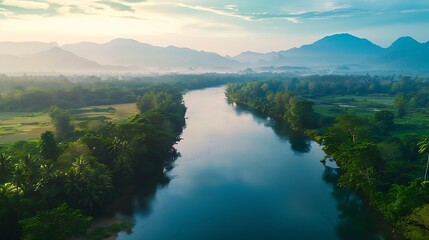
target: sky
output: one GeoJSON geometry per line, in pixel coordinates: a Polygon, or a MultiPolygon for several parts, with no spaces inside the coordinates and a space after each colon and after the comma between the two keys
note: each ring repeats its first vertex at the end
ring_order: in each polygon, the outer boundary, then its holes
{"type": "Polygon", "coordinates": [[[157,46],[175,46],[215,52],[220,54],[233,56],[245,51],[268,52],[288,49],[311,43],[327,35],[346,32],[369,40],[383,47],[387,47],[400,36],[410,36],[421,42],[429,42],[429,0],[350,0],[346,1],[296,0],[146,0],[0,0],[0,41],[32,41],[55,42],[63,44],[87,41],[103,43],[116,38],[130,38],[157,46]]]}

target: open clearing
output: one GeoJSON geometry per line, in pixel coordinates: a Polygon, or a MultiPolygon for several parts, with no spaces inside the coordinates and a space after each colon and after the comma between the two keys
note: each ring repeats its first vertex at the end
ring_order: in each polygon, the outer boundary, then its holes
{"type": "MultiPolygon", "coordinates": [[[[14,142],[14,141],[34,139],[39,137],[42,132],[53,129],[48,113],[16,112],[0,112],[0,144],[14,142]]],[[[126,104],[121,104],[97,106],[92,106],[69,110],[72,114],[72,122],[76,127],[77,129],[88,128],[94,128],[105,124],[106,121],[116,121],[125,119],[130,115],[138,113],[138,110],[135,103],[128,103],[126,104]]]]}

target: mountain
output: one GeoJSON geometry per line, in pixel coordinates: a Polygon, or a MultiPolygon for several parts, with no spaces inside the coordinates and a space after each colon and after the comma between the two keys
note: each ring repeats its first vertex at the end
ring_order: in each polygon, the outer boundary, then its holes
{"type": "MultiPolygon", "coordinates": [[[[367,40],[368,39],[358,38],[352,35],[343,33],[325,37],[311,44],[300,46],[302,47],[276,52],[267,53],[261,56],[256,53],[253,53],[253,63],[263,61],[274,66],[288,65],[293,66],[308,66],[306,67],[317,66],[342,65],[347,64],[358,64],[369,57],[374,57],[381,53],[383,49],[367,40]]],[[[240,54],[233,59],[238,59],[243,54],[240,54]]]]}
{"type": "Polygon", "coordinates": [[[63,48],[77,55],[102,64],[119,65],[137,65],[146,68],[183,68],[181,69],[194,68],[223,69],[230,69],[238,64],[236,61],[223,57],[215,53],[194,50],[187,48],[180,48],[172,46],[166,47],[160,47],[154,46],[129,39],[116,39],[106,43],[101,44],[85,42],[81,43],[64,45],[63,48]]]}
{"type": "Polygon", "coordinates": [[[51,49],[55,47],[58,47],[58,44],[54,42],[49,43],[39,42],[0,42],[0,54],[11,55],[18,55],[33,54],[41,51],[45,51],[51,49]]]}
{"type": "Polygon", "coordinates": [[[378,59],[380,63],[398,68],[414,69],[418,69],[425,70],[429,69],[429,43],[420,43],[414,39],[410,37],[402,37],[397,40],[389,47],[385,51],[378,59]]]}
{"type": "Polygon", "coordinates": [[[349,34],[338,34],[325,37],[311,44],[281,52],[280,53],[283,57],[283,61],[294,62],[299,64],[324,65],[329,65],[360,64],[365,59],[369,57],[374,57],[382,51],[382,48],[365,39],[356,37],[349,34]]]}
{"type": "Polygon", "coordinates": [[[277,54],[276,52],[267,53],[267,54],[260,53],[249,51],[247,51],[242,53],[232,58],[235,60],[242,63],[252,63],[261,62],[259,63],[267,62],[273,59],[277,54]]]}
{"type": "Polygon", "coordinates": [[[159,47],[143,43],[130,39],[116,39],[103,44],[88,42],[64,45],[60,48],[56,43],[28,42],[0,42],[0,72],[110,72],[114,71],[151,72],[179,71],[204,72],[211,71],[226,72],[239,72],[245,69],[252,71],[293,72],[299,74],[329,73],[336,72],[401,71],[406,73],[429,72],[429,42],[421,43],[410,37],[400,37],[387,48],[383,48],[363,38],[359,38],[349,34],[343,33],[325,37],[312,43],[296,48],[274,52],[262,53],[247,51],[233,57],[224,57],[214,53],[172,46],[166,47],[159,47]]]}
{"type": "Polygon", "coordinates": [[[89,72],[93,71],[126,70],[128,69],[122,67],[104,66],[92,61],[83,58],[57,47],[51,49],[33,54],[22,55],[18,56],[8,55],[4,54],[0,55],[0,71],[3,72],[89,72]]]}
{"type": "Polygon", "coordinates": [[[298,48],[263,54],[251,52],[244,52],[232,58],[239,61],[244,61],[258,67],[263,68],[267,66],[275,66],[273,67],[286,66],[321,67],[329,67],[335,69],[349,69],[349,67],[370,70],[428,70],[429,66],[429,42],[422,44],[410,37],[402,37],[397,40],[388,48],[383,48],[363,38],[359,38],[349,34],[343,33],[325,37],[311,44],[305,45],[298,48]]]}

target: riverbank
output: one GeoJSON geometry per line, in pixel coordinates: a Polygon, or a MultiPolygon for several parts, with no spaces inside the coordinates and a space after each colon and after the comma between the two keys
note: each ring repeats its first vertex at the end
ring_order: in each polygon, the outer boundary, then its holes
{"type": "Polygon", "coordinates": [[[323,149],[329,156],[335,160],[341,169],[341,174],[337,182],[338,186],[357,190],[361,192],[372,206],[382,215],[385,220],[395,226],[395,238],[403,238],[402,234],[412,239],[414,233],[427,231],[418,227],[420,220],[411,220],[415,214],[420,214],[421,208],[429,199],[426,182],[403,171],[405,167],[409,169],[411,174],[420,168],[409,160],[404,162],[400,160],[417,156],[416,146],[419,140],[415,135],[402,135],[400,139],[389,134],[394,126],[394,114],[386,110],[376,111],[370,116],[361,116],[350,113],[338,114],[334,119],[316,114],[312,108],[312,103],[299,96],[285,90],[283,84],[275,81],[266,81],[241,84],[232,84],[228,86],[226,94],[229,100],[287,122],[293,128],[298,131],[304,132],[323,145],[323,149]],[[411,152],[406,152],[405,148],[411,148],[411,152]]]}

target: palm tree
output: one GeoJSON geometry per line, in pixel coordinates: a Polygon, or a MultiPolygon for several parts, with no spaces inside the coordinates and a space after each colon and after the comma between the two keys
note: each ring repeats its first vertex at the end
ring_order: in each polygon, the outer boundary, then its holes
{"type": "Polygon", "coordinates": [[[12,171],[13,166],[11,161],[12,161],[11,157],[6,155],[7,154],[2,153],[1,155],[0,153],[0,183],[8,182],[10,179],[12,171]]]}
{"type": "Polygon", "coordinates": [[[132,153],[132,148],[129,143],[128,141],[119,139],[118,137],[114,137],[112,141],[111,145],[109,148],[109,150],[115,157],[113,161],[113,171],[115,172],[119,171],[125,173],[129,173],[132,169],[131,165],[130,160],[132,153]]]}
{"type": "Polygon", "coordinates": [[[428,157],[427,161],[426,168],[424,176],[424,181],[426,181],[429,165],[429,137],[424,137],[418,144],[419,150],[417,151],[421,154],[428,152],[428,157]]]}
{"type": "Polygon", "coordinates": [[[97,162],[92,158],[86,158],[81,156],[75,160],[70,170],[66,175],[65,184],[65,192],[80,205],[91,210],[95,204],[102,205],[104,198],[112,187],[112,183],[110,173],[104,165],[97,162]]]}
{"type": "Polygon", "coordinates": [[[40,173],[39,168],[40,168],[40,164],[37,158],[35,158],[29,154],[21,158],[18,164],[15,165],[14,173],[12,181],[15,185],[15,186],[19,188],[26,194],[30,192],[30,190],[34,190],[35,184],[39,178],[40,173]]]}

